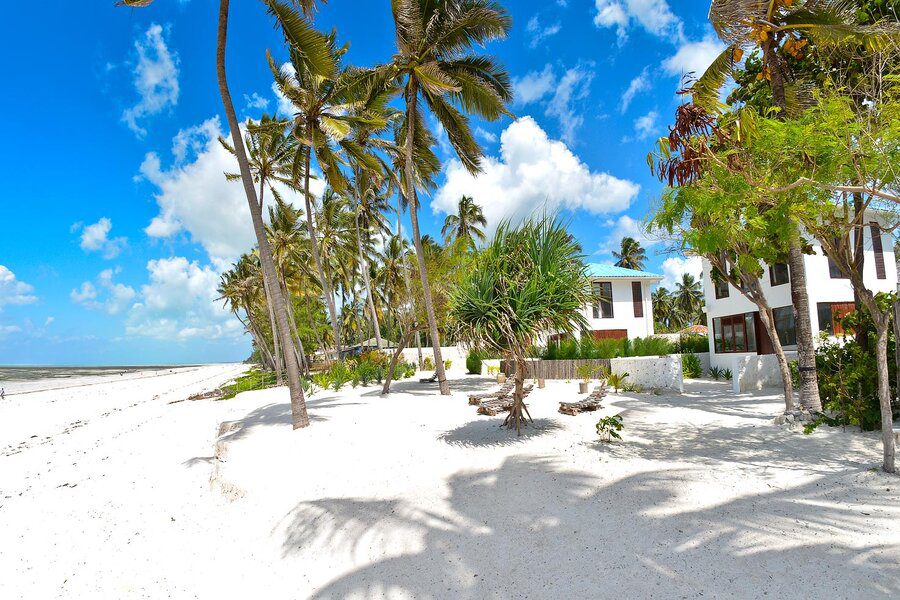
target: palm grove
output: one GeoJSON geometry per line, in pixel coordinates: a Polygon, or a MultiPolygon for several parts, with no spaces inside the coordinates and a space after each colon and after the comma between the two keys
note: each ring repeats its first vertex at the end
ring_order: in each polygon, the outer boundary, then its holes
{"type": "MultiPolygon", "coordinates": [[[[344,63],[345,51],[335,33],[325,34],[314,29],[315,0],[262,1],[282,32],[291,63],[283,68],[269,54],[269,65],[278,89],[292,103],[293,115],[267,115],[242,127],[236,116],[227,79],[225,58],[230,0],[220,0],[216,60],[218,84],[232,138],[221,142],[235,157],[240,171],[227,177],[244,186],[258,246],[222,276],[221,292],[235,314],[243,320],[263,361],[288,376],[294,428],[309,425],[300,373],[309,367],[311,351],[326,351],[339,358],[342,346],[373,332],[380,342],[385,335],[402,338],[425,331],[433,352],[437,380],[442,394],[449,393],[441,352],[441,325],[428,265],[446,266],[446,254],[461,258],[482,235],[483,217],[470,200],[447,225],[448,243],[446,249],[419,232],[419,193],[433,188],[442,165],[432,149],[435,143],[427,115],[444,129],[459,161],[472,173],[479,172],[483,152],[470,129],[469,114],[493,121],[508,113],[511,89],[508,73],[490,57],[476,51],[490,41],[506,37],[512,22],[504,8],[489,0],[444,1],[394,0],[391,4],[395,28],[396,52],[388,62],[365,70],[344,63]],[[400,231],[392,236],[385,219],[390,198],[397,197],[396,214],[408,211],[411,224],[412,250],[400,231]],[[319,203],[310,190],[312,178],[321,178],[328,187],[319,203]],[[274,200],[265,223],[266,196],[274,200]],[[294,207],[293,197],[302,197],[301,208],[294,207]]],[[[145,8],[154,0],[122,0],[119,5],[145,8]]]]}

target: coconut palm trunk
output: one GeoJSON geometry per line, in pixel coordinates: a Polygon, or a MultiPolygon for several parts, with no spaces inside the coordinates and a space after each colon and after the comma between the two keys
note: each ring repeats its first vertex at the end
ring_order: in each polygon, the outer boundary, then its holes
{"type": "Polygon", "coordinates": [[[309,426],[309,420],[297,362],[293,357],[293,345],[291,341],[285,302],[280,290],[271,249],[268,243],[260,205],[258,201],[246,152],[227,81],[225,52],[227,43],[227,35],[230,0],[220,0],[217,35],[216,65],[218,85],[230,130],[234,149],[247,199],[259,248],[261,267],[264,280],[272,292],[271,297],[277,332],[283,342],[282,351],[286,362],[292,415],[292,424],[294,429],[309,426]]]}
{"type": "Polygon", "coordinates": [[[310,188],[311,148],[307,146],[305,152],[304,194],[306,210],[306,218],[311,244],[311,251],[316,267],[332,326],[335,354],[335,359],[340,360],[341,352],[341,342],[340,327],[330,281],[326,276],[319,249],[316,228],[314,222],[310,188]]]}
{"type": "Polygon", "coordinates": [[[410,217],[414,244],[416,252],[420,278],[423,288],[423,297],[428,323],[429,334],[431,338],[434,355],[435,366],[441,395],[450,395],[450,388],[446,378],[440,344],[440,340],[427,272],[417,216],[418,204],[415,186],[414,161],[414,147],[415,121],[417,113],[417,89],[415,79],[410,79],[407,91],[407,111],[406,118],[407,122],[405,167],[408,198],[410,202],[410,217]]]}
{"type": "Polygon", "coordinates": [[[276,385],[283,386],[283,373],[285,368],[284,355],[281,350],[281,345],[270,291],[268,285],[265,286],[264,294],[270,319],[270,325],[272,332],[274,355],[275,359],[276,379],[276,385]]]}
{"type": "Polygon", "coordinates": [[[363,278],[367,299],[368,307],[371,315],[375,338],[379,351],[382,347],[382,341],[381,332],[372,292],[372,288],[368,270],[368,263],[365,258],[363,250],[361,232],[358,215],[356,215],[355,223],[357,232],[357,242],[360,265],[363,274],[363,278]]]}

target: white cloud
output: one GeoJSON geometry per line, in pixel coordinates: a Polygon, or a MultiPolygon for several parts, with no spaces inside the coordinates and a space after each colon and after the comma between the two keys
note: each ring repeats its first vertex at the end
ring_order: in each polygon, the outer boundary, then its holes
{"type": "Polygon", "coordinates": [[[610,219],[605,222],[604,226],[608,232],[606,239],[599,244],[597,255],[611,255],[613,251],[618,251],[621,246],[621,240],[626,237],[631,237],[638,241],[645,250],[650,248],[660,243],[662,241],[653,237],[646,231],[642,222],[627,215],[622,215],[616,219],[610,219]]]}
{"type": "Polygon", "coordinates": [[[17,279],[14,273],[4,265],[0,265],[0,312],[5,305],[22,305],[31,304],[37,302],[38,298],[32,294],[34,287],[17,279]]]}
{"type": "Polygon", "coordinates": [[[677,283],[681,281],[683,274],[691,274],[695,279],[700,280],[702,275],[702,261],[700,257],[694,256],[684,258],[680,257],[671,257],[667,259],[662,263],[662,267],[664,278],[660,285],[670,290],[674,290],[677,283]]]}
{"type": "Polygon", "coordinates": [[[141,288],[139,300],[129,312],[126,329],[128,335],[175,341],[201,339],[240,338],[243,334],[242,326],[217,298],[218,274],[211,266],[202,266],[196,261],[190,262],[184,257],[148,261],[149,282],[141,288]]]}
{"type": "Polygon", "coordinates": [[[497,135],[480,127],[476,127],[474,132],[476,136],[481,138],[487,142],[492,143],[496,143],[498,139],[497,135]]]}
{"type": "Polygon", "coordinates": [[[135,44],[138,57],[134,73],[134,84],[139,97],[138,104],[124,111],[122,118],[131,130],[141,137],[146,135],[146,130],[138,124],[139,119],[158,114],[176,105],[179,97],[178,66],[178,54],[170,51],[166,42],[166,33],[160,25],[154,23],[135,44]]]}
{"type": "Polygon", "coordinates": [[[554,88],[556,81],[552,66],[548,64],[541,72],[531,72],[520,78],[514,78],[512,82],[513,86],[515,103],[521,105],[529,104],[542,99],[554,88]]]}
{"type": "MultiPolygon", "coordinates": [[[[293,104],[281,91],[276,83],[272,83],[272,90],[276,97],[278,114],[282,116],[292,116],[297,112],[293,104]]],[[[283,74],[292,77],[296,74],[296,70],[291,63],[287,62],[281,65],[280,69],[283,74]]]]}
{"type": "Polygon", "coordinates": [[[541,24],[538,16],[534,15],[527,24],[526,28],[531,37],[529,44],[530,48],[535,48],[546,38],[556,35],[562,28],[560,22],[545,26],[541,24]]]}
{"type": "Polygon", "coordinates": [[[244,94],[245,103],[248,109],[265,110],[269,106],[270,100],[262,96],[256,92],[254,92],[250,95],[244,94]]]}
{"type": "Polygon", "coordinates": [[[692,72],[696,78],[701,76],[709,66],[721,53],[725,47],[720,41],[710,36],[700,41],[683,43],[674,55],[662,62],[663,69],[671,75],[684,75],[692,72]]]}
{"type": "MultiPolygon", "coordinates": [[[[148,235],[157,238],[169,238],[186,231],[192,241],[201,245],[215,265],[226,265],[254,247],[256,242],[246,196],[240,182],[228,182],[223,174],[238,172],[238,165],[233,156],[219,144],[217,137],[223,133],[217,116],[197,126],[180,132],[174,138],[172,151],[177,161],[169,168],[164,169],[156,152],[147,153],[140,169],[141,175],[160,189],[155,196],[160,211],[145,230],[148,235]]],[[[287,202],[297,199],[296,193],[282,187],[278,189],[287,202]]],[[[320,178],[312,182],[312,192],[318,196],[325,185],[320,178]]],[[[266,193],[267,203],[272,200],[272,194],[266,193]]]]}
{"type": "Polygon", "coordinates": [[[505,218],[516,220],[543,209],[551,212],[559,208],[571,210],[582,209],[594,214],[616,213],[627,209],[640,190],[639,185],[606,173],[593,172],[562,142],[550,139],[533,118],[525,116],[510,124],[501,136],[500,158],[484,157],[482,174],[471,176],[458,160],[450,161],[445,168],[446,182],[432,200],[432,210],[436,213],[454,213],[461,195],[472,196],[482,208],[491,229],[505,218]]]}
{"type": "Polygon", "coordinates": [[[0,339],[5,339],[9,334],[21,333],[22,331],[21,327],[12,325],[8,326],[0,326],[0,339]]]}
{"type": "Polygon", "coordinates": [[[658,120],[659,116],[658,112],[654,111],[653,110],[635,120],[635,128],[637,139],[644,140],[653,135],[659,128],[658,120]]]}
{"type": "Polygon", "coordinates": [[[96,223],[82,227],[80,224],[73,225],[76,231],[81,228],[80,247],[86,252],[100,252],[105,259],[111,259],[116,258],[127,245],[127,237],[121,237],[110,238],[109,234],[112,228],[112,221],[104,216],[96,223]]]}
{"type": "Polygon", "coordinates": [[[595,9],[594,24],[599,28],[616,28],[620,44],[627,40],[629,30],[635,23],[654,36],[668,38],[675,42],[683,40],[683,21],[673,13],[666,0],[595,0],[595,9]]]}
{"type": "Polygon", "coordinates": [[[135,289],[114,281],[115,275],[119,273],[120,268],[103,270],[98,276],[96,286],[90,281],[83,282],[80,287],[72,290],[70,294],[72,301],[93,310],[101,310],[110,315],[118,314],[128,307],[136,295],[135,289]]]}
{"type": "Polygon", "coordinates": [[[627,110],[638,93],[650,90],[652,86],[650,82],[649,73],[649,67],[645,67],[641,74],[636,77],[630,82],[629,86],[623,94],[621,98],[620,111],[623,115],[627,110]]]}
{"type": "Polygon", "coordinates": [[[581,65],[568,69],[558,80],[551,65],[546,65],[542,72],[530,72],[520,79],[515,79],[513,83],[517,104],[523,105],[541,101],[548,97],[545,107],[545,115],[554,118],[559,122],[562,139],[570,144],[574,142],[577,131],[584,122],[584,118],[576,111],[575,104],[588,96],[595,73],[586,66],[581,65]]]}

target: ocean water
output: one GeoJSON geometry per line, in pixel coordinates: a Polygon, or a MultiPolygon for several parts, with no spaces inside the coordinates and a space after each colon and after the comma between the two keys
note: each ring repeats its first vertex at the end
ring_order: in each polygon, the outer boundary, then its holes
{"type": "Polygon", "coordinates": [[[17,382],[41,380],[62,380],[83,377],[111,375],[123,375],[143,371],[155,371],[183,367],[192,365],[168,365],[164,366],[104,366],[100,367],[40,366],[0,366],[0,382],[17,382]]]}

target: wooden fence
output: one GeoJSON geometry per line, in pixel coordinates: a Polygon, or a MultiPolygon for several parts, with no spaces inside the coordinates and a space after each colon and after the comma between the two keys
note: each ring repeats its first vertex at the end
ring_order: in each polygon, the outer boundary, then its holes
{"type": "MultiPolygon", "coordinates": [[[[601,370],[611,368],[610,359],[585,359],[583,360],[531,360],[527,361],[526,379],[541,378],[551,380],[578,380],[577,368],[583,365],[590,365],[596,368],[595,379],[601,370]]],[[[516,371],[516,365],[514,361],[507,360],[502,363],[503,372],[510,378],[516,371]]]]}

